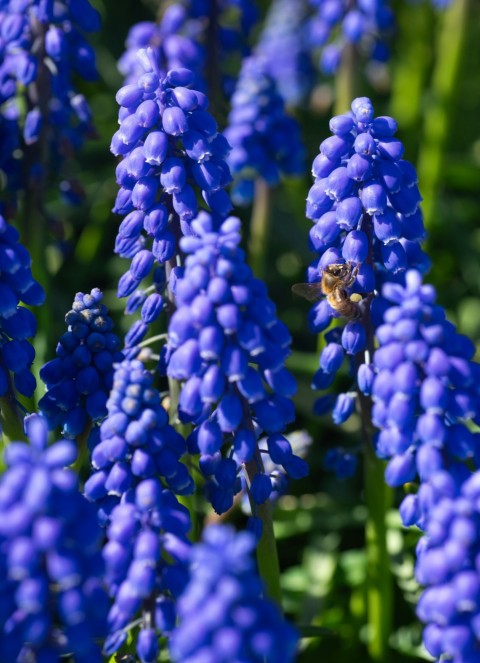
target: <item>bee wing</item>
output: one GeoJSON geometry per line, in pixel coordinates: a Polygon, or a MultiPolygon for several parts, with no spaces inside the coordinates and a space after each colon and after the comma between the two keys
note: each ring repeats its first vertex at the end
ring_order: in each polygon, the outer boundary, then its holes
{"type": "Polygon", "coordinates": [[[322,287],[320,282],[315,282],[313,283],[300,283],[292,285],[292,292],[297,295],[301,296],[311,302],[318,301],[323,295],[322,287]]]}

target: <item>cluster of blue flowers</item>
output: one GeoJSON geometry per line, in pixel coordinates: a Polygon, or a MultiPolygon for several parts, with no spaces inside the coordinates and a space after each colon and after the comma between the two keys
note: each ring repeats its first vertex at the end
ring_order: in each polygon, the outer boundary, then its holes
{"type": "Polygon", "coordinates": [[[101,303],[102,297],[101,291],[95,287],[90,294],[77,293],[72,308],[64,317],[69,329],[61,337],[56,349],[56,358],[46,363],[40,371],[40,376],[47,388],[47,393],[39,400],[39,409],[47,419],[51,428],[61,428],[64,437],[75,438],[81,434],[88,424],[101,422],[107,414],[106,402],[113,382],[113,364],[121,360],[123,356],[120,350],[120,340],[113,330],[114,324],[105,305],[101,303]]]}
{"type": "Polygon", "coordinates": [[[138,359],[126,360],[117,365],[114,375],[113,384],[107,404],[108,415],[100,427],[100,440],[93,446],[91,458],[94,472],[85,485],[85,495],[102,506],[102,516],[107,517],[112,508],[143,479],[161,476],[175,493],[184,495],[193,492],[194,485],[186,467],[179,460],[186,451],[185,439],[168,423],[168,414],[161,404],[159,392],[153,385],[153,376],[138,359]]]}
{"type": "Polygon", "coordinates": [[[175,663],[195,663],[199,661],[214,661],[218,663],[227,663],[231,661],[248,661],[252,663],[288,663],[294,661],[298,637],[296,630],[284,621],[277,606],[267,598],[262,597],[262,584],[256,572],[252,552],[255,546],[255,539],[249,532],[235,533],[233,529],[225,526],[210,526],[204,531],[203,541],[192,548],[191,559],[190,580],[178,603],[179,624],[172,633],[170,640],[170,652],[175,663]]]}
{"type": "Polygon", "coordinates": [[[144,21],[133,25],[128,34],[126,42],[126,50],[121,57],[118,63],[118,68],[123,75],[125,84],[136,84],[137,80],[144,73],[136,51],[150,47],[158,49],[158,63],[163,77],[170,69],[187,68],[195,74],[195,86],[203,92],[207,87],[204,79],[205,57],[204,49],[197,39],[200,28],[198,21],[193,20],[187,6],[187,2],[174,2],[165,9],[158,23],[151,21],[144,21]]]}
{"type": "Polygon", "coordinates": [[[248,52],[248,38],[258,19],[258,10],[253,0],[222,0],[215,2],[200,0],[181,0],[172,3],[164,10],[158,23],[147,21],[134,25],[129,32],[126,43],[127,49],[119,61],[119,68],[127,83],[135,83],[140,73],[136,51],[141,48],[153,47],[159,50],[158,62],[163,77],[170,69],[189,68],[195,75],[195,87],[204,92],[208,89],[207,70],[211,63],[212,55],[215,61],[213,66],[222,68],[222,83],[225,94],[229,97],[233,91],[234,81],[233,73],[239,65],[234,61],[248,52]]]}
{"type": "Polygon", "coordinates": [[[308,0],[273,0],[268,11],[262,31],[254,51],[268,62],[268,74],[275,80],[278,91],[282,97],[289,106],[298,106],[306,100],[313,86],[314,80],[314,69],[310,45],[305,37],[308,24],[308,0]]]}
{"type": "Polygon", "coordinates": [[[140,622],[141,628],[137,641],[137,652],[142,663],[155,662],[158,652],[158,633],[168,633],[175,620],[174,605],[170,599],[177,596],[183,587],[187,576],[185,561],[189,544],[185,538],[190,528],[190,517],[187,509],[178,503],[174,493],[184,495],[193,492],[194,485],[186,467],[179,460],[186,450],[185,439],[168,424],[168,414],[161,404],[159,392],[153,387],[153,376],[139,360],[125,360],[116,367],[113,386],[107,405],[109,414],[100,428],[100,441],[92,448],[91,458],[94,472],[85,484],[85,495],[97,504],[100,523],[107,527],[107,543],[103,551],[105,563],[105,579],[114,602],[108,616],[109,635],[105,643],[104,652],[111,655],[124,643],[131,628],[140,622]],[[168,553],[171,561],[167,563],[163,553],[168,553]],[[169,488],[163,488],[160,477],[169,488]]]}
{"type": "Polygon", "coordinates": [[[33,415],[25,419],[26,433],[31,444],[12,442],[5,451],[5,460],[8,468],[0,479],[0,658],[3,663],[16,663],[20,661],[57,662],[62,655],[69,655],[77,663],[101,663],[102,658],[95,640],[105,636],[108,599],[100,580],[103,566],[101,555],[101,530],[98,525],[95,510],[79,492],[77,475],[66,467],[76,459],[76,447],[73,441],[64,440],[47,447],[47,424],[40,416],[33,415]]]}
{"type": "Polygon", "coordinates": [[[278,184],[282,175],[301,175],[303,171],[305,151],[300,134],[300,129],[295,119],[286,113],[284,100],[277,90],[275,81],[269,73],[269,60],[259,56],[252,56],[244,60],[235,91],[231,100],[231,110],[225,135],[232,149],[227,158],[234,180],[231,195],[235,204],[248,204],[253,198],[255,180],[261,177],[270,185],[278,184]]]}
{"type": "Polygon", "coordinates": [[[389,53],[384,37],[393,27],[394,19],[389,0],[329,0],[310,0],[310,4],[315,13],[311,20],[309,38],[312,48],[322,48],[319,63],[321,70],[326,74],[334,74],[340,65],[346,44],[354,45],[370,59],[382,62],[388,59],[389,53]]]}
{"type": "Polygon", "coordinates": [[[18,392],[28,397],[32,396],[37,382],[31,372],[31,366],[36,353],[28,340],[36,334],[36,321],[33,313],[23,306],[19,306],[20,303],[31,306],[41,305],[45,298],[44,290],[33,277],[31,270],[31,259],[29,253],[19,242],[19,232],[7,222],[0,213],[0,397],[12,392],[10,373],[13,373],[14,386],[18,392]]]}
{"type": "MultiPolygon", "coordinates": [[[[99,14],[87,0],[76,0],[52,2],[37,0],[5,0],[0,6],[0,127],[9,132],[9,138],[2,146],[2,164],[8,165],[5,170],[10,191],[20,187],[23,177],[19,171],[21,164],[19,160],[11,158],[12,151],[22,146],[27,149],[36,143],[43,131],[48,140],[52,167],[58,170],[58,164],[74,153],[93,129],[91,114],[85,97],[75,90],[73,79],[76,74],[86,80],[94,80],[97,76],[94,51],[84,36],[85,32],[98,31],[100,24],[99,14]],[[4,152],[4,147],[12,150],[4,152]]],[[[43,166],[36,153],[29,166],[33,170],[27,173],[27,178],[37,178],[43,166]]],[[[65,180],[60,189],[71,201],[75,201],[72,183],[65,180]]]]}
{"type": "Polygon", "coordinates": [[[191,527],[189,511],[179,503],[171,490],[163,489],[159,480],[153,476],[139,481],[129,493],[128,497],[114,508],[110,516],[107,532],[107,542],[102,550],[106,568],[105,578],[114,601],[108,615],[109,634],[105,640],[104,653],[112,656],[125,642],[132,627],[140,625],[140,630],[136,638],[136,651],[142,663],[155,663],[158,659],[158,637],[169,633],[176,622],[175,600],[182,592],[188,579],[188,561],[191,545],[186,537],[191,527]]]}
{"type": "Polygon", "coordinates": [[[290,351],[291,337],[285,326],[277,319],[273,302],[269,300],[264,283],[255,278],[245,262],[245,255],[240,246],[240,221],[233,217],[227,218],[217,230],[217,219],[203,211],[191,224],[196,236],[181,238],[180,243],[181,250],[188,255],[183,272],[177,274],[174,291],[177,308],[170,321],[163,359],[168,376],[185,382],[179,398],[179,418],[185,422],[193,422],[196,426],[189,438],[189,452],[200,453],[200,468],[207,478],[207,496],[217,512],[222,513],[232,506],[234,494],[241,489],[239,473],[245,463],[254,462],[258,467],[249,488],[254,503],[263,503],[272,493],[272,481],[264,472],[257,448],[257,439],[262,430],[268,435],[266,452],[293,477],[305,476],[307,469],[305,461],[294,455],[287,439],[281,434],[294,417],[294,408],[290,398],[296,391],[296,382],[283,364],[290,351]],[[227,441],[230,449],[228,456],[222,458],[221,449],[227,441]]]}
{"type": "Polygon", "coordinates": [[[229,149],[226,139],[217,130],[216,122],[206,109],[209,103],[204,94],[192,88],[194,74],[186,69],[172,69],[162,78],[156,50],[148,49],[137,52],[145,72],[135,83],[122,87],[117,94],[120,127],[113,137],[111,148],[113,153],[124,157],[117,167],[117,181],[120,186],[114,210],[118,213],[127,215],[120,226],[115,249],[118,254],[131,260],[130,268],[119,281],[118,297],[130,296],[150,273],[155,262],[164,263],[174,256],[176,249],[176,236],[191,233],[190,224],[198,209],[195,188],[199,189],[206,204],[216,213],[227,214],[231,208],[230,199],[224,188],[232,179],[224,159],[229,149]]]}
{"type": "Polygon", "coordinates": [[[435,471],[421,488],[425,489],[421,498],[425,533],[417,546],[416,578],[425,588],[417,606],[417,615],[426,625],[423,635],[425,647],[436,660],[449,660],[453,663],[472,662],[478,660],[480,653],[480,641],[478,625],[480,612],[480,580],[478,570],[478,562],[480,551],[480,511],[479,507],[480,487],[480,472],[472,473],[465,467],[456,465],[445,471],[435,471]]]}
{"type": "MultiPolygon", "coordinates": [[[[316,181],[308,193],[306,214],[314,223],[310,233],[310,246],[319,256],[308,269],[308,282],[318,282],[332,265],[345,265],[345,277],[340,279],[333,298],[325,298],[314,305],[308,317],[312,330],[318,333],[327,328],[333,318],[341,316],[348,300],[347,322],[343,328],[337,327],[326,335],[327,344],[321,355],[319,369],[314,377],[313,386],[318,389],[328,389],[342,364],[345,354],[353,356],[365,349],[367,339],[364,315],[370,313],[374,327],[381,323],[383,311],[389,304],[379,296],[372,298],[374,291],[380,292],[383,281],[402,282],[406,268],[414,267],[424,272],[430,263],[419,245],[425,234],[419,203],[421,199],[418,188],[416,171],[412,164],[403,159],[404,146],[395,136],[397,125],[394,119],[386,116],[374,117],[374,110],[369,98],[358,98],[353,101],[351,113],[332,117],[329,127],[334,135],[324,140],[311,168],[316,181]],[[361,300],[355,307],[348,297],[355,292],[361,300]]],[[[337,424],[345,421],[354,410],[354,395],[342,393],[335,403],[335,417],[337,424]]],[[[333,402],[328,395],[317,403],[318,414],[328,411],[333,402]]],[[[371,381],[371,370],[367,365],[358,371],[359,383],[371,381]]]]}
{"type": "MultiPolygon", "coordinates": [[[[470,420],[480,421],[480,365],[472,361],[476,348],[467,337],[457,333],[453,324],[446,320],[444,309],[435,303],[435,292],[432,286],[423,285],[421,274],[414,270],[406,272],[405,285],[385,283],[382,294],[393,304],[384,314],[384,323],[377,328],[376,335],[380,346],[373,355],[374,378],[370,391],[373,402],[372,423],[380,429],[376,445],[376,453],[382,458],[391,459],[386,470],[386,482],[395,487],[411,481],[418,476],[424,482],[436,471],[448,467],[456,460],[479,462],[478,446],[479,434],[471,432],[466,424],[470,420]]],[[[420,521],[413,510],[408,515],[409,524],[420,521]]]]}

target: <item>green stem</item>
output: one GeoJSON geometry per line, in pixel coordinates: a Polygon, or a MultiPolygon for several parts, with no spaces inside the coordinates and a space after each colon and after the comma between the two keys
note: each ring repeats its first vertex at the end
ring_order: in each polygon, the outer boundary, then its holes
{"type": "Polygon", "coordinates": [[[14,392],[10,392],[0,399],[0,426],[2,442],[5,445],[12,441],[20,441],[25,439],[23,424],[24,413],[19,404],[10,394],[14,392]]]}
{"type": "Polygon", "coordinates": [[[341,63],[335,78],[335,99],[334,110],[335,114],[343,114],[349,110],[352,102],[356,95],[359,74],[357,64],[357,56],[355,48],[353,44],[346,44],[343,51],[341,63]]]}
{"type": "Polygon", "coordinates": [[[425,225],[428,230],[434,225],[438,202],[438,191],[442,184],[445,148],[451,125],[460,70],[468,26],[469,12],[471,0],[455,0],[444,14],[436,49],[436,62],[433,74],[430,100],[424,110],[425,122],[418,163],[418,175],[424,200],[423,207],[425,225]]]}
{"type": "Polygon", "coordinates": [[[387,663],[390,657],[388,640],[391,633],[392,623],[392,609],[393,587],[387,544],[386,514],[393,504],[393,492],[385,483],[384,474],[386,465],[376,457],[370,445],[364,459],[365,465],[365,497],[368,513],[366,528],[367,574],[367,605],[369,628],[368,649],[372,660],[387,663]]]}
{"type": "MultiPolygon", "coordinates": [[[[382,663],[388,663],[391,657],[391,651],[389,647],[389,638],[392,632],[393,614],[393,577],[391,572],[387,544],[387,514],[393,504],[393,492],[385,483],[385,463],[377,458],[373,447],[372,400],[359,391],[358,399],[364,450],[365,500],[368,512],[365,533],[365,539],[367,566],[366,573],[366,584],[368,627],[368,641],[367,645],[371,660],[382,663]]],[[[375,347],[375,332],[371,317],[370,308],[373,294],[363,310],[362,320],[366,333],[366,350],[355,357],[355,363],[357,371],[361,363],[371,361],[375,347]]],[[[371,216],[364,214],[362,228],[369,238],[369,254],[366,262],[373,266],[373,230],[371,216]]]]}
{"type": "MultiPolygon", "coordinates": [[[[259,505],[253,504],[251,499],[252,513],[261,520],[263,526],[261,538],[257,545],[256,552],[259,573],[265,584],[268,596],[275,601],[281,607],[282,597],[280,582],[280,570],[277,547],[274,533],[271,501],[267,499],[264,503],[259,505]]],[[[260,453],[257,448],[255,457],[244,465],[249,485],[258,473],[263,471],[263,465],[260,453]]]]}
{"type": "Polygon", "coordinates": [[[249,249],[249,263],[256,277],[264,279],[267,273],[267,252],[268,247],[267,242],[270,223],[271,191],[267,183],[260,176],[255,183],[255,192],[252,213],[250,228],[249,249]]]}
{"type": "MultiPolygon", "coordinates": [[[[393,582],[387,545],[387,533],[386,516],[393,503],[393,491],[385,484],[385,463],[376,457],[372,444],[371,403],[370,399],[359,393],[360,411],[365,451],[364,460],[365,498],[368,513],[365,532],[365,539],[367,563],[366,578],[367,610],[369,631],[368,636],[368,650],[372,661],[387,663],[390,659],[389,639],[392,630],[393,614],[393,582]]],[[[374,331],[369,324],[367,332],[374,331]]],[[[373,335],[369,333],[369,340],[373,341],[373,335]]]]}

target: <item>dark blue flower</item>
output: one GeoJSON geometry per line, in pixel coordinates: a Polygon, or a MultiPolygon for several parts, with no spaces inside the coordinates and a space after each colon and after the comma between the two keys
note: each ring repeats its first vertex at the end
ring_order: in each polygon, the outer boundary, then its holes
{"type": "Polygon", "coordinates": [[[0,601],[0,659],[6,663],[14,663],[20,660],[56,660],[73,651],[77,663],[101,662],[100,652],[95,640],[105,636],[108,600],[102,585],[101,531],[98,525],[95,510],[79,492],[76,474],[64,467],[73,463],[76,457],[76,447],[72,441],[63,440],[47,447],[47,424],[40,416],[32,415],[25,419],[25,427],[30,443],[12,442],[4,452],[7,469],[0,479],[0,585],[2,589],[0,601]]]}
{"type": "Polygon", "coordinates": [[[179,663],[192,663],[198,659],[222,662],[242,660],[254,662],[287,663],[294,660],[298,637],[296,630],[283,619],[276,605],[263,595],[261,581],[257,574],[252,554],[255,544],[255,537],[249,532],[236,534],[232,528],[223,526],[211,526],[205,530],[203,541],[192,547],[189,582],[177,602],[179,621],[170,638],[170,650],[173,660],[179,663]]]}
{"type": "Polygon", "coordinates": [[[72,308],[64,317],[69,329],[61,337],[57,346],[56,358],[46,363],[40,371],[40,376],[47,388],[47,393],[39,400],[39,407],[52,428],[61,428],[65,437],[75,438],[81,433],[89,422],[98,423],[104,419],[107,413],[106,404],[109,392],[113,382],[113,364],[122,358],[119,338],[113,331],[114,324],[105,305],[101,303],[102,293],[97,287],[89,294],[77,293],[72,308]]]}
{"type": "Polygon", "coordinates": [[[472,473],[465,466],[453,465],[447,470],[433,471],[410,502],[404,502],[402,516],[421,524],[424,534],[417,545],[417,557],[415,571],[416,579],[424,588],[416,609],[419,619],[426,625],[423,634],[423,642],[428,652],[438,660],[473,661],[477,658],[480,645],[477,626],[480,609],[480,584],[478,572],[480,513],[478,507],[480,492],[480,475],[478,471],[472,473]]]}
{"type": "Polygon", "coordinates": [[[107,404],[108,415],[100,427],[100,438],[91,451],[91,459],[94,472],[85,484],[85,495],[98,504],[102,520],[111,509],[133,491],[140,481],[155,477],[162,477],[166,484],[174,493],[184,495],[192,492],[194,485],[186,467],[180,460],[186,449],[185,439],[168,423],[168,414],[161,404],[159,392],[153,385],[153,376],[138,359],[131,360],[125,359],[115,367],[113,384],[107,404]]]}
{"type": "Polygon", "coordinates": [[[158,49],[161,72],[163,77],[170,69],[187,68],[195,73],[195,88],[211,94],[218,91],[208,89],[208,67],[218,67],[224,94],[228,97],[232,94],[234,84],[232,74],[237,66],[238,59],[248,51],[248,39],[258,19],[258,10],[253,0],[221,0],[212,6],[210,2],[200,2],[196,0],[179,0],[168,5],[164,10],[158,23],[142,22],[132,26],[126,41],[127,49],[119,61],[119,68],[128,83],[135,83],[141,71],[135,52],[141,48],[153,47],[158,49]]]}
{"type": "MultiPolygon", "coordinates": [[[[100,26],[99,14],[87,0],[48,2],[35,1],[23,6],[14,0],[5,0],[0,8],[0,22],[2,26],[0,62],[0,106],[0,126],[5,123],[12,132],[8,140],[2,143],[2,160],[8,167],[3,169],[7,177],[7,187],[11,193],[26,187],[25,174],[21,172],[21,161],[12,159],[13,150],[18,149],[21,134],[31,163],[28,177],[33,180],[41,167],[36,146],[42,135],[48,133],[49,163],[58,170],[59,165],[76,152],[86,138],[94,133],[91,113],[85,97],[76,90],[74,80],[77,75],[89,81],[96,79],[95,53],[83,34],[98,31],[100,26]],[[18,105],[30,108],[23,121],[17,109],[18,105]],[[43,98],[39,98],[38,87],[40,79],[43,98]]],[[[74,202],[77,196],[73,182],[67,181],[61,184],[60,189],[67,199],[74,202]]]]}
{"type": "Polygon", "coordinates": [[[36,353],[28,340],[36,334],[36,322],[32,313],[26,308],[20,305],[21,303],[32,306],[40,305],[44,302],[45,296],[43,289],[34,278],[31,271],[31,259],[29,253],[19,242],[19,233],[14,227],[10,226],[0,213],[0,396],[4,396],[8,391],[12,396],[16,391],[28,397],[32,396],[36,385],[35,379],[31,372],[31,366],[36,353]],[[11,380],[13,374],[13,385],[11,380]]]}

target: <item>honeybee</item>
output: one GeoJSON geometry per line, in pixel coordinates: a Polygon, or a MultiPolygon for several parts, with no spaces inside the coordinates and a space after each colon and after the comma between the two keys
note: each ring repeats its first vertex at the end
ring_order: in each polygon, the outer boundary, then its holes
{"type": "Polygon", "coordinates": [[[326,296],[328,302],[333,309],[342,316],[350,320],[358,319],[361,314],[358,304],[362,298],[360,295],[356,294],[349,295],[346,289],[354,283],[358,270],[358,265],[353,266],[349,263],[334,263],[328,265],[322,273],[322,278],[320,282],[310,283],[300,283],[292,286],[292,292],[303,297],[309,301],[314,302],[321,298],[322,294],[326,296]]]}

